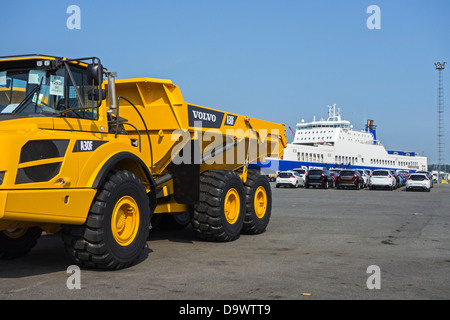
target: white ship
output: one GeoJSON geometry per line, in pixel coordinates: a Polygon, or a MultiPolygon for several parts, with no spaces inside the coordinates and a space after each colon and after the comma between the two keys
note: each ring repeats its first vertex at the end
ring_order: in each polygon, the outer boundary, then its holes
{"type": "Polygon", "coordinates": [[[325,167],[329,169],[336,168],[355,168],[380,169],[407,170],[413,172],[420,170],[427,170],[427,158],[415,152],[410,152],[387,150],[376,137],[376,127],[373,120],[368,120],[364,130],[354,130],[349,121],[341,119],[340,110],[334,105],[328,107],[328,118],[310,122],[301,121],[297,126],[293,141],[286,146],[282,160],[274,159],[267,159],[266,163],[257,165],[258,167],[267,168],[271,171],[299,168],[325,167]]]}

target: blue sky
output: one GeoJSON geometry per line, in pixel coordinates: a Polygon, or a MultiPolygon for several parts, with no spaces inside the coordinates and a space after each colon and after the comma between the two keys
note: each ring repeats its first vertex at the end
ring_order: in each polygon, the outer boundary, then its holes
{"type": "Polygon", "coordinates": [[[445,110],[446,138],[446,163],[450,162],[450,1],[446,0],[318,0],[312,1],[290,0],[222,0],[86,1],[82,0],[34,1],[17,0],[2,4],[0,55],[40,53],[72,57],[98,56],[109,70],[117,71],[119,78],[150,77],[170,79],[181,88],[185,100],[191,103],[286,124],[288,140],[293,140],[287,126],[294,128],[298,121],[327,116],[327,106],[335,103],[341,110],[343,117],[362,129],[366,119],[373,119],[378,127],[378,137],[388,149],[418,152],[427,156],[430,164],[437,159],[437,72],[434,67],[436,60],[449,62],[444,73],[444,90],[448,97],[445,110]],[[81,10],[81,30],[69,30],[65,24],[70,15],[65,12],[69,5],[78,5],[81,10]],[[369,30],[365,24],[370,15],[366,11],[369,5],[378,5],[381,11],[381,30],[369,30]]]}

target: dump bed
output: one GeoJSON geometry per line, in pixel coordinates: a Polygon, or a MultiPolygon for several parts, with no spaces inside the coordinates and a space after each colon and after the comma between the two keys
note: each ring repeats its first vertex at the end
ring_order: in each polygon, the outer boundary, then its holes
{"type": "Polygon", "coordinates": [[[134,126],[123,126],[130,136],[141,141],[143,157],[146,157],[149,168],[153,162],[153,175],[163,174],[169,164],[191,163],[200,164],[200,172],[211,169],[222,169],[235,170],[250,162],[263,161],[265,157],[281,157],[286,144],[286,134],[284,125],[227,112],[203,107],[185,102],[179,88],[169,80],[146,78],[116,80],[116,88],[117,96],[124,96],[136,106],[145,121],[145,126],[139,115],[126,100],[119,100],[119,116],[125,119],[134,126]],[[150,147],[147,137],[147,132],[151,141],[150,147]]]}

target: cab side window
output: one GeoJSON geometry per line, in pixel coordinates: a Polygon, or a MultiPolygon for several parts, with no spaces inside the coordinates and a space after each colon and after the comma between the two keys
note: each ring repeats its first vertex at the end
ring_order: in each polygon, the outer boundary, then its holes
{"type": "MultiPolygon", "coordinates": [[[[97,101],[91,100],[89,98],[89,93],[93,86],[88,84],[87,79],[87,73],[83,70],[78,70],[74,67],[71,67],[71,71],[79,94],[84,104],[84,108],[90,108],[92,109],[73,110],[66,113],[66,117],[93,120],[97,120],[97,108],[96,110],[97,101]]],[[[77,95],[74,83],[71,80],[68,73],[66,77],[67,81],[67,84],[65,88],[65,94],[64,98],[60,102],[60,107],[57,109],[64,110],[75,108],[81,108],[83,107],[79,101],[77,95]]]]}

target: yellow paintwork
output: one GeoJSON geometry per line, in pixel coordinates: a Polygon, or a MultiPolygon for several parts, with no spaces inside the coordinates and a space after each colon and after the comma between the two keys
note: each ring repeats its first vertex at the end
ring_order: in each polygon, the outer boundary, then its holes
{"type": "MultiPolygon", "coordinates": [[[[210,169],[223,169],[236,170],[245,164],[267,156],[280,157],[286,144],[286,137],[284,125],[256,119],[185,103],[179,88],[169,80],[145,78],[116,80],[117,97],[122,96],[133,102],[144,118],[150,135],[153,160],[153,167],[151,167],[151,154],[146,132],[141,119],[132,106],[124,99],[119,100],[119,115],[138,128],[140,135],[141,148],[132,145],[130,139],[139,139],[138,134],[132,126],[124,125],[128,135],[109,133],[107,120],[108,100],[103,101],[98,111],[98,119],[94,120],[60,117],[30,117],[0,121],[0,149],[2,153],[0,160],[0,172],[5,172],[3,182],[0,186],[0,230],[38,225],[47,231],[56,230],[60,224],[80,224],[84,223],[97,190],[92,187],[102,168],[110,158],[122,152],[128,152],[142,161],[155,178],[166,173],[173,156],[193,139],[199,140],[203,154],[212,148],[212,141],[219,144],[237,141],[237,146],[205,163],[201,164],[200,172],[210,169]],[[64,156],[19,163],[21,148],[30,140],[69,140],[64,156]],[[18,170],[51,163],[62,163],[59,171],[50,181],[16,184],[18,170]],[[188,105],[225,114],[219,128],[195,128],[189,125],[188,112],[188,105]],[[91,140],[105,142],[91,152],[74,152],[78,140],[91,140]],[[267,142],[271,142],[255,153],[253,157],[238,159],[238,153],[253,154],[249,152],[259,144],[267,142]],[[226,114],[236,118],[233,126],[225,125],[226,114]],[[220,159],[225,160],[233,159],[232,163],[220,163],[220,159]],[[220,141],[211,140],[215,135],[220,136],[220,141]],[[229,131],[238,129],[236,133],[229,131]]],[[[174,193],[169,181],[163,192],[164,198],[158,202],[155,213],[169,212],[173,214],[189,211],[189,206],[177,203],[168,192],[174,193]]],[[[134,160],[118,163],[117,168],[133,171],[142,181],[149,192],[150,184],[142,170],[134,160]]],[[[10,58],[5,60],[45,59],[54,60],[52,56],[10,58]]],[[[105,80],[102,87],[107,90],[107,84],[105,80]]],[[[80,66],[87,66],[81,62],[80,66]]]]}
{"type": "Polygon", "coordinates": [[[113,210],[111,218],[111,228],[113,236],[117,243],[122,246],[126,246],[133,242],[135,238],[138,233],[139,225],[139,208],[136,202],[132,197],[128,196],[124,196],[118,200],[113,210]]]}
{"type": "Polygon", "coordinates": [[[96,189],[68,189],[57,190],[57,189],[39,190],[41,189],[29,190],[4,190],[0,191],[0,203],[3,210],[0,210],[0,220],[4,219],[11,221],[27,221],[49,223],[57,222],[67,224],[80,224],[84,223],[87,213],[78,209],[83,208],[89,208],[96,193],[96,189]]]}
{"type": "MultiPolygon", "coordinates": [[[[262,120],[231,114],[237,117],[233,126],[226,126],[224,116],[220,128],[195,128],[189,126],[188,118],[188,103],[184,101],[178,86],[173,85],[171,81],[146,78],[116,80],[116,90],[118,96],[124,96],[133,102],[146,120],[148,129],[150,133],[153,152],[154,174],[162,174],[167,166],[171,161],[171,156],[174,150],[180,149],[192,139],[199,139],[198,133],[201,133],[202,151],[205,152],[211,144],[218,145],[225,141],[231,142],[235,139],[243,141],[240,145],[214,158],[210,162],[201,165],[201,172],[211,169],[224,169],[235,170],[243,166],[243,161],[233,161],[230,165],[227,156],[234,153],[234,159],[239,152],[246,154],[257,154],[252,158],[248,159],[248,162],[256,161],[258,157],[281,157],[287,142],[284,125],[262,120]],[[253,153],[247,152],[251,149],[257,148],[258,143],[267,143],[267,149],[260,153],[255,149],[253,153]],[[179,143],[175,137],[181,137],[184,133],[189,137],[179,143]],[[215,136],[220,137],[220,141],[214,141],[215,136]]],[[[145,128],[139,116],[128,102],[121,100],[119,114],[137,127],[141,134],[143,148],[148,150],[149,145],[145,136],[145,128]]],[[[130,136],[136,139],[138,137],[133,128],[126,126],[125,128],[130,136]]],[[[218,111],[214,109],[189,104],[195,107],[199,107],[205,110],[218,111]]],[[[227,112],[219,111],[227,116],[227,112]]]]}
{"type": "Polygon", "coordinates": [[[239,194],[236,189],[232,188],[230,188],[227,193],[225,197],[224,204],[224,209],[225,217],[228,223],[230,224],[234,224],[238,219],[240,214],[242,214],[240,211],[240,198],[239,194]]]}
{"type": "Polygon", "coordinates": [[[255,213],[258,218],[263,218],[266,212],[268,203],[267,200],[267,194],[265,189],[263,186],[259,186],[256,190],[254,196],[254,207],[255,213]]]}

